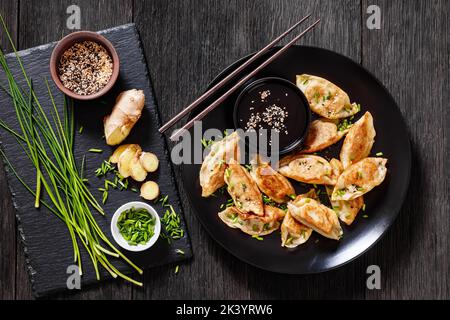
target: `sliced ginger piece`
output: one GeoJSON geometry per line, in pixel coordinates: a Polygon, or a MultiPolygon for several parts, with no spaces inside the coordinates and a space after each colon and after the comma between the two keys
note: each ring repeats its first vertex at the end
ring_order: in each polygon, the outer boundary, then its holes
{"type": "Polygon", "coordinates": [[[155,154],[148,152],[143,152],[140,157],[140,161],[144,169],[148,172],[155,172],[157,169],[159,165],[159,160],[155,154]]]}
{"type": "Polygon", "coordinates": [[[109,160],[109,162],[113,164],[117,164],[121,155],[130,145],[131,144],[124,144],[115,149],[115,150],[111,156],[109,160]]]}
{"type": "Polygon", "coordinates": [[[157,183],[153,181],[146,181],[141,187],[141,197],[147,200],[154,200],[158,197],[160,192],[159,187],[157,183]]]}
{"type": "Polygon", "coordinates": [[[131,164],[136,155],[139,155],[142,151],[141,147],[140,146],[135,144],[131,144],[122,152],[119,158],[118,165],[118,170],[121,175],[125,178],[126,178],[130,177],[132,173],[131,170],[131,164]]]}
{"type": "Polygon", "coordinates": [[[141,182],[145,180],[147,176],[147,172],[142,165],[139,159],[140,159],[140,155],[141,154],[137,153],[132,160],[130,165],[131,171],[131,177],[136,181],[141,182]]]}

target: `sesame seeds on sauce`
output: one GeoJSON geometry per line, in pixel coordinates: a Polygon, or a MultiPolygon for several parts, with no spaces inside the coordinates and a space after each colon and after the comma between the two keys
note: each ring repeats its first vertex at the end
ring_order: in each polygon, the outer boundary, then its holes
{"type": "Polygon", "coordinates": [[[285,135],[289,133],[285,124],[285,121],[288,117],[288,112],[285,107],[281,107],[275,104],[271,104],[264,109],[261,113],[259,112],[251,113],[249,119],[244,127],[246,131],[261,129],[264,127],[268,127],[274,130],[279,133],[283,131],[285,135]]]}
{"type": "Polygon", "coordinates": [[[261,102],[265,102],[265,100],[269,97],[271,93],[270,90],[264,90],[266,91],[259,92],[261,100],[261,102]]]}
{"type": "MultiPolygon", "coordinates": [[[[255,131],[259,129],[268,128],[274,130],[278,133],[288,134],[288,131],[285,122],[288,116],[288,112],[284,106],[280,106],[275,103],[271,103],[264,107],[261,112],[251,112],[248,120],[244,126],[244,130],[249,131],[255,131]]],[[[258,91],[258,96],[261,103],[267,102],[267,98],[272,94],[270,90],[258,91]]],[[[249,107],[251,111],[255,110],[255,107],[249,107]]],[[[256,100],[252,100],[251,103],[254,104],[256,100]]],[[[275,100],[280,101],[280,98],[275,100]]],[[[244,120],[240,119],[241,123],[244,120]]],[[[287,93],[284,94],[287,96],[287,93]]]]}
{"type": "Polygon", "coordinates": [[[113,62],[111,57],[105,48],[96,42],[90,41],[83,41],[72,45],[62,54],[58,66],[58,71],[59,77],[63,85],[68,89],[79,95],[89,95],[94,94],[101,90],[109,81],[113,72],[113,62]]]}
{"type": "Polygon", "coordinates": [[[272,137],[278,136],[279,142],[279,147],[288,146],[295,142],[306,130],[307,126],[307,115],[303,100],[293,88],[274,81],[262,84],[251,89],[241,98],[237,111],[237,119],[239,127],[247,132],[256,132],[258,136],[263,136],[264,130],[268,130],[267,142],[270,147],[272,144],[272,137]],[[272,136],[273,132],[277,134],[272,136]]]}

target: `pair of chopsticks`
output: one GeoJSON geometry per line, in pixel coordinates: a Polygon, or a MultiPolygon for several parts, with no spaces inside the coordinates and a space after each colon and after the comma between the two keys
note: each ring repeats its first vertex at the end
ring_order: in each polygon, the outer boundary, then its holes
{"type": "MultiPolygon", "coordinates": [[[[194,125],[194,122],[202,120],[206,115],[218,106],[252,77],[280,56],[298,40],[316,26],[320,22],[320,18],[307,28],[260,65],[254,70],[240,80],[230,89],[206,108],[183,126],[183,127],[174,132],[170,138],[173,141],[177,141],[180,136],[194,125]]],[[[298,26],[310,17],[310,13],[291,27],[266,46],[258,52],[251,58],[206,92],[179,113],[160,128],[158,132],[163,133],[171,127],[199,105],[206,99],[216,92],[248,66],[259,58],[291,32],[298,26]]]]}

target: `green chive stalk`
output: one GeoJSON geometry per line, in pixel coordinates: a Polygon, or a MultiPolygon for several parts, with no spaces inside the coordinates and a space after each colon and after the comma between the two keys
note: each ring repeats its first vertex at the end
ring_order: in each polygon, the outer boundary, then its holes
{"type": "Polygon", "coordinates": [[[14,130],[0,118],[0,127],[13,136],[28,158],[36,171],[36,181],[34,189],[22,178],[1,149],[0,154],[13,173],[26,190],[34,196],[36,209],[42,205],[64,222],[72,241],[74,262],[78,264],[81,276],[83,272],[80,249],[81,245],[86,250],[94,267],[97,279],[100,279],[100,265],[115,278],[120,277],[142,287],[142,284],[120,272],[109,260],[110,257],[119,258],[125,261],[142,275],[143,271],[118,250],[108,239],[100,228],[95,219],[92,210],[104,215],[103,209],[87,187],[87,181],[84,176],[84,158],[79,169],[73,152],[75,131],[73,102],[65,97],[61,116],[50,89],[48,82],[44,79],[51,102],[51,112],[45,112],[37,97],[31,80],[28,76],[1,15],[0,16],[2,25],[12,47],[26,83],[26,90],[22,89],[18,84],[10,69],[3,51],[0,49],[0,65],[3,70],[7,80],[6,91],[10,97],[15,111],[20,130],[14,130]]]}

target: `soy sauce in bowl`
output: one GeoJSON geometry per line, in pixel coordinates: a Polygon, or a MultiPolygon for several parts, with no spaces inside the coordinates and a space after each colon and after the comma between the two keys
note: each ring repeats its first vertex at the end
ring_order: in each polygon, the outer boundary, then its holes
{"type": "MultiPolygon", "coordinates": [[[[306,136],[311,119],[311,115],[308,101],[299,88],[292,83],[282,78],[264,78],[251,83],[241,91],[236,101],[234,109],[234,123],[236,128],[239,128],[247,132],[255,131],[259,139],[262,134],[262,129],[270,130],[274,130],[278,133],[279,141],[279,148],[275,149],[274,145],[270,139],[270,132],[268,139],[266,149],[270,152],[277,152],[280,154],[285,154],[300,147],[306,136]]],[[[258,140],[258,146],[253,147],[261,147],[258,140]]]]}

